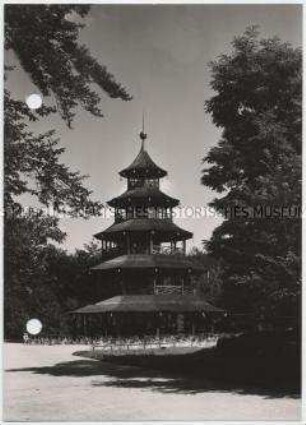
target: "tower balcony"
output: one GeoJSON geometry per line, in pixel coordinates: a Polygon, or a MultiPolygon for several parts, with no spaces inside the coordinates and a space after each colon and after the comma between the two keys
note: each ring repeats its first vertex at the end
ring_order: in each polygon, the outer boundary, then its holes
{"type": "Polygon", "coordinates": [[[103,260],[107,260],[125,254],[125,250],[121,247],[115,244],[103,244],[101,251],[102,256],[103,260]]]}
{"type": "MultiPolygon", "coordinates": [[[[172,255],[181,256],[186,254],[186,249],[184,246],[180,247],[176,247],[173,245],[155,245],[151,246],[140,244],[134,244],[129,248],[130,254],[141,254],[164,255],[172,255]]],[[[101,250],[103,258],[109,258],[125,254],[127,254],[128,248],[126,245],[119,245],[112,243],[104,243],[101,250]]]]}
{"type": "Polygon", "coordinates": [[[158,295],[177,294],[185,295],[190,294],[195,294],[195,290],[193,287],[189,286],[184,287],[184,285],[155,285],[154,288],[154,295],[158,295]]]}
{"type": "Polygon", "coordinates": [[[152,254],[156,254],[173,255],[185,255],[185,250],[184,246],[182,247],[171,246],[167,245],[168,246],[160,245],[153,245],[152,252],[152,254]]]}

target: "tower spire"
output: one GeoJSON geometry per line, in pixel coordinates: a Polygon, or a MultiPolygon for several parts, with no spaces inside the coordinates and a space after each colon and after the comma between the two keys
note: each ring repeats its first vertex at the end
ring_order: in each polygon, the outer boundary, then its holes
{"type": "Polygon", "coordinates": [[[142,120],[142,129],[139,135],[141,140],[141,148],[142,152],[144,150],[144,146],[146,138],[147,138],[147,134],[145,132],[145,116],[144,111],[143,109],[142,120]]]}

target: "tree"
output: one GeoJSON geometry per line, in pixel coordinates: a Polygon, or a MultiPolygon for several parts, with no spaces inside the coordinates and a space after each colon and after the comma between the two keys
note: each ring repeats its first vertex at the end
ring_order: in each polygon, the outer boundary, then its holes
{"type": "Polygon", "coordinates": [[[5,336],[12,338],[19,338],[28,319],[38,316],[49,331],[61,328],[64,323],[62,314],[67,308],[60,295],[64,292],[59,287],[57,273],[50,273],[50,264],[57,260],[59,265],[63,257],[68,263],[69,255],[59,256],[60,249],[51,246],[50,241],[62,243],[66,235],[58,228],[59,220],[56,213],[65,213],[72,216],[78,215],[86,218],[100,213],[101,202],[91,200],[91,192],[83,184],[84,177],[77,172],[72,172],[60,159],[64,149],[59,147],[53,131],[36,136],[26,128],[25,118],[38,119],[22,102],[14,100],[6,93],[5,100],[4,150],[5,158],[4,194],[5,208],[5,250],[4,254],[5,268],[5,282],[4,286],[5,304],[5,336]],[[36,197],[40,204],[49,208],[47,212],[40,208],[24,210],[19,199],[24,193],[36,197]],[[56,256],[54,251],[59,251],[56,256]]]}
{"type": "Polygon", "coordinates": [[[205,271],[201,274],[195,278],[197,288],[200,293],[204,295],[207,300],[212,303],[218,305],[221,297],[222,291],[222,282],[221,278],[222,272],[222,264],[204,251],[194,247],[188,255],[189,259],[193,261],[197,265],[201,265],[204,267],[205,271]]]}
{"type": "Polygon", "coordinates": [[[29,319],[36,317],[40,319],[43,325],[43,333],[48,335],[71,332],[69,312],[85,304],[94,302],[98,289],[102,292],[108,289],[106,284],[95,285],[95,276],[90,273],[90,268],[98,264],[101,260],[101,253],[97,246],[90,246],[71,254],[49,243],[50,239],[60,243],[65,235],[57,228],[57,220],[52,217],[45,217],[43,213],[32,210],[27,216],[8,217],[6,221],[5,234],[5,296],[4,311],[5,317],[4,330],[7,338],[20,339],[26,323],[29,319]]]}
{"type": "Polygon", "coordinates": [[[51,131],[36,136],[26,128],[25,117],[36,121],[36,116],[27,108],[23,102],[13,100],[6,91],[4,104],[5,114],[4,137],[5,177],[4,194],[7,213],[13,213],[12,208],[22,208],[17,201],[20,195],[28,194],[36,197],[41,204],[50,207],[56,212],[66,212],[72,215],[77,214],[84,216],[98,213],[101,203],[90,200],[91,192],[83,186],[84,177],[78,172],[73,172],[64,164],[60,160],[61,156],[65,149],[59,146],[59,140],[55,138],[55,132],[51,131]]]}
{"type": "Polygon", "coordinates": [[[13,50],[21,66],[44,96],[53,96],[57,110],[70,126],[75,115],[75,109],[79,105],[97,117],[101,117],[102,113],[99,106],[101,99],[100,95],[93,88],[94,83],[110,97],[125,100],[131,99],[125,88],[116,82],[112,74],[91,55],[87,47],[79,44],[79,31],[85,24],[81,21],[89,14],[90,6],[86,5],[59,5],[55,4],[47,5],[5,5],[5,50],[13,50]]]}
{"type": "Polygon", "coordinates": [[[50,284],[54,276],[47,274],[48,263],[46,253],[49,239],[62,242],[64,235],[57,227],[57,220],[52,217],[45,217],[41,211],[34,212],[25,217],[21,214],[12,216],[6,215],[4,238],[5,246],[4,291],[4,315],[5,319],[4,326],[5,336],[11,338],[20,338],[25,327],[27,320],[37,316],[42,319],[45,325],[54,326],[58,325],[58,317],[60,313],[60,306],[50,284]]]}
{"type": "MultiPolygon", "coordinates": [[[[88,5],[5,5],[5,45],[6,53],[13,51],[21,67],[44,96],[44,105],[35,111],[31,111],[24,102],[14,98],[8,89],[5,90],[4,167],[5,239],[5,337],[20,337],[27,320],[34,316],[42,318],[49,329],[60,328],[63,311],[67,310],[67,305],[61,296],[72,288],[65,282],[59,285],[60,279],[56,272],[55,262],[59,268],[63,262],[71,262],[69,255],[52,245],[52,241],[61,243],[66,235],[58,229],[59,221],[55,213],[64,213],[73,216],[79,215],[85,218],[100,214],[101,202],[91,200],[91,191],[84,186],[84,177],[78,172],[72,171],[60,160],[64,150],[60,145],[53,130],[37,135],[30,131],[29,125],[31,121],[43,119],[49,114],[58,112],[70,128],[78,106],[98,117],[103,117],[100,107],[101,97],[97,88],[110,97],[130,101],[130,95],[98,61],[92,56],[86,46],[79,44],[79,32],[90,9],[88,5]],[[38,202],[37,211],[25,212],[22,206],[21,195],[34,196],[38,202]],[[48,207],[48,215],[43,211],[41,207],[48,207]]],[[[6,82],[15,67],[6,65],[6,82]]],[[[87,270],[83,261],[83,278],[87,270]]],[[[78,297],[71,301],[78,303],[78,297]]]]}
{"type": "MultiPolygon", "coordinates": [[[[96,214],[99,204],[90,202],[90,192],[82,185],[84,178],[79,173],[71,172],[68,167],[59,162],[64,149],[59,147],[53,130],[37,136],[28,130],[28,124],[53,112],[58,112],[70,127],[78,105],[96,116],[103,116],[99,107],[101,98],[93,88],[94,84],[103,90],[108,96],[125,100],[131,99],[127,92],[97,60],[91,56],[89,50],[78,42],[79,32],[84,25],[80,21],[89,14],[90,7],[86,5],[5,5],[5,51],[13,50],[21,66],[45,97],[52,97],[55,101],[55,105],[43,106],[36,111],[30,111],[24,102],[12,98],[9,91],[5,90],[5,200],[11,202],[13,198],[27,192],[38,197],[40,203],[49,206],[51,202],[56,211],[61,211],[65,204],[70,208],[70,212],[75,214],[77,210],[82,212],[86,208],[96,214]]],[[[7,67],[8,74],[13,69],[7,67]]]]}
{"type": "Polygon", "coordinates": [[[244,34],[232,40],[232,53],[221,55],[216,62],[211,63],[212,79],[211,85],[215,93],[205,104],[206,112],[210,113],[216,126],[222,128],[222,136],[217,146],[211,149],[204,159],[205,166],[201,182],[220,194],[209,204],[224,216],[224,221],[213,233],[211,240],[206,245],[209,254],[223,262],[224,305],[231,311],[254,315],[255,323],[269,323],[274,325],[282,320],[285,327],[291,321],[294,327],[298,325],[297,311],[300,304],[301,260],[301,222],[298,214],[301,204],[301,167],[302,83],[301,71],[302,61],[301,50],[281,42],[278,38],[260,39],[257,29],[253,27],[246,30],[244,34]]]}

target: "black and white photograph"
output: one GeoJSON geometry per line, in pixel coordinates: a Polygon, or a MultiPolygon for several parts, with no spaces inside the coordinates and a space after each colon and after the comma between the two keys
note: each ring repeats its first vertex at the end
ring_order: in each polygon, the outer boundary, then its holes
{"type": "Polygon", "coordinates": [[[3,6],[3,294],[3,422],[75,422],[218,421],[302,423],[302,191],[302,118],[303,4],[293,3],[126,3],[6,2],[3,6]]]}

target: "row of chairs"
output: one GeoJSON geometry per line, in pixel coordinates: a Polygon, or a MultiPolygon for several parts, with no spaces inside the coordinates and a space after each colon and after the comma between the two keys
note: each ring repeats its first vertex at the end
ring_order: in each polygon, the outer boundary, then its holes
{"type": "Polygon", "coordinates": [[[128,352],[143,351],[145,352],[158,349],[164,349],[177,347],[178,348],[196,347],[203,348],[209,348],[215,346],[218,340],[218,335],[206,335],[204,336],[187,336],[181,337],[171,336],[159,338],[150,337],[142,338],[130,338],[122,339],[97,341],[92,344],[93,351],[100,349],[105,352],[121,352],[123,351],[128,352]]]}
{"type": "Polygon", "coordinates": [[[193,347],[191,346],[207,347],[214,346],[218,340],[218,336],[214,334],[204,334],[196,336],[190,335],[167,335],[159,337],[148,336],[116,337],[98,337],[94,338],[82,336],[81,337],[61,336],[34,336],[24,335],[24,343],[28,344],[43,345],[92,345],[93,350],[100,349],[107,351],[120,351],[124,350],[128,351],[137,350],[146,350],[159,348],[176,347],[193,347]]]}

